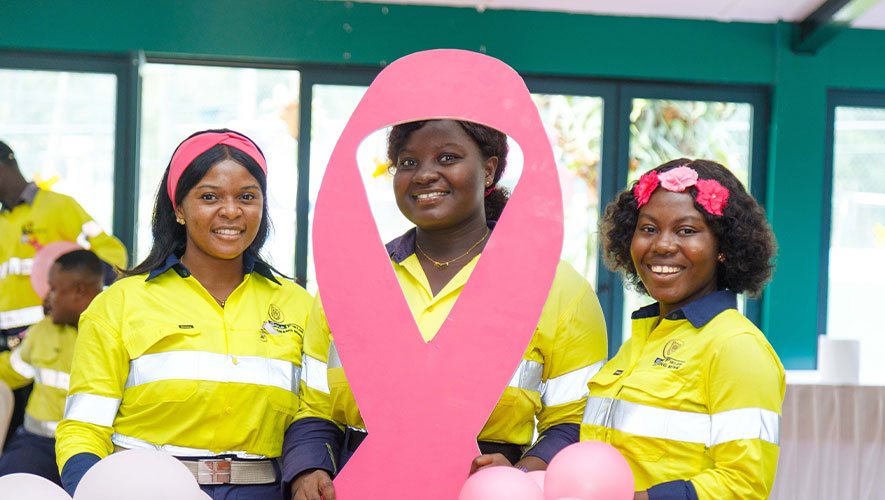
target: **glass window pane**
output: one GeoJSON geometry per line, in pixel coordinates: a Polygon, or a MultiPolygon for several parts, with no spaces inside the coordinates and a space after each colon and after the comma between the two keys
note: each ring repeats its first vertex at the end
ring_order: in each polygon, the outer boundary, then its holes
{"type": "Polygon", "coordinates": [[[601,152],[603,117],[603,98],[597,97],[534,94],[533,99],[538,108],[553,149],[563,193],[564,225],[564,237],[562,258],[573,265],[596,289],[597,270],[599,185],[601,168],[601,152]]]}
{"type": "Polygon", "coordinates": [[[143,66],[143,95],[140,158],[140,186],[138,213],[137,252],[139,260],[145,258],[151,247],[151,220],[157,188],[176,146],[193,132],[213,128],[228,128],[244,133],[257,143],[265,155],[268,166],[268,204],[274,230],[263,249],[264,258],[282,272],[294,278],[295,207],[297,184],[297,145],[299,72],[288,70],[159,64],[149,64],[143,66]]]}
{"type": "Polygon", "coordinates": [[[104,230],[112,232],[113,204],[116,91],[116,75],[109,74],[1,69],[0,74],[0,138],[14,150],[20,167],[26,179],[35,181],[41,187],[69,195],[76,199],[104,230]]]}
{"type": "MultiPolygon", "coordinates": [[[[684,157],[692,159],[709,159],[725,165],[748,187],[750,176],[750,160],[752,141],[752,105],[745,103],[651,99],[633,99],[630,119],[630,152],[628,185],[636,180],[647,171],[670,160],[684,157]]],[[[625,287],[624,294],[622,341],[626,341],[631,335],[630,317],[633,311],[654,301],[647,296],[639,294],[625,287]]],[[[743,309],[744,301],[739,299],[739,309],[743,309]]]]}
{"type": "Polygon", "coordinates": [[[885,338],[874,328],[870,328],[872,315],[880,306],[885,293],[885,269],[881,264],[885,258],[885,158],[885,108],[836,107],[833,165],[827,311],[827,335],[840,339],[856,339],[861,341],[860,377],[864,383],[885,383],[885,365],[881,364],[880,354],[885,351],[885,338]]]}

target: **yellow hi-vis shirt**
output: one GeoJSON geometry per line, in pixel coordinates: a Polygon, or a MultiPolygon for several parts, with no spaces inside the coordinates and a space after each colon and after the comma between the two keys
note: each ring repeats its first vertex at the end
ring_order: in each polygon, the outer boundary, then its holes
{"type": "Polygon", "coordinates": [[[34,386],[25,409],[24,428],[32,433],[54,439],[56,427],[63,416],[65,400],[68,390],[70,371],[77,331],[74,326],[53,324],[51,318],[47,317],[27,329],[27,334],[21,344],[13,350],[0,353],[0,379],[12,389],[17,389],[33,382],[34,386]]]}
{"type": "Polygon", "coordinates": [[[581,430],[581,439],[609,442],[623,454],[633,470],[637,491],[671,481],[690,481],[700,499],[767,499],[773,483],[777,463],[780,414],[785,391],[784,369],[764,335],[736,309],[736,295],[727,290],[709,294],[660,319],[656,303],[633,312],[632,337],[589,383],[590,392],[581,430]]]}
{"type": "Polygon", "coordinates": [[[241,458],[279,457],[284,435],[297,410],[302,336],[313,297],[295,283],[274,276],[268,266],[244,256],[246,273],[240,285],[230,294],[223,309],[174,255],[150,275],[122,278],[97,296],[81,317],[65,413],[56,433],[56,452],[60,471],[71,456],[86,452],[104,458],[117,447],[161,450],[175,456],[197,456],[234,455],[241,458]]]}
{"type": "Polygon", "coordinates": [[[43,318],[43,298],[36,295],[29,280],[34,258],[38,248],[57,241],[75,241],[83,248],[91,250],[102,260],[119,267],[125,267],[127,263],[127,251],[119,240],[105,233],[74,199],[65,195],[40,189],[29,183],[18,204],[10,208],[4,206],[0,211],[0,330],[8,329],[35,324],[43,318]]]}
{"type": "MultiPolygon", "coordinates": [[[[536,416],[539,434],[554,425],[566,423],[579,424],[587,396],[587,381],[602,365],[607,354],[607,340],[604,318],[597,298],[589,283],[567,263],[560,262],[549,294],[533,337],[521,362],[514,361],[514,375],[478,438],[482,441],[528,445],[532,440],[536,416]]],[[[345,376],[346,367],[342,366],[318,295],[305,332],[300,410],[296,419],[315,417],[332,421],[343,429],[345,425],[358,429],[366,429],[345,376]]],[[[412,247],[407,255],[391,255],[395,272],[422,336],[428,341],[433,338],[449,313],[478,261],[479,256],[470,261],[435,297],[412,247]]]]}

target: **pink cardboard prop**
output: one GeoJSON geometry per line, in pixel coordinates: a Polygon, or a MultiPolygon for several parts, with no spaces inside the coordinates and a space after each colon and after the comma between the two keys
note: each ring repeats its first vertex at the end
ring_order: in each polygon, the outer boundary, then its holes
{"type": "Polygon", "coordinates": [[[562,244],[562,202],[552,151],[537,110],[521,77],[510,67],[495,58],[460,50],[433,50],[405,56],[386,67],[372,83],[345,128],[331,156],[317,200],[314,230],[314,251],[318,279],[326,314],[349,382],[368,430],[368,436],[334,482],[339,500],[367,498],[442,500],[456,499],[473,457],[478,455],[477,436],[511,378],[533,334],[554,276],[562,244]],[[518,184],[477,265],[446,321],[431,342],[424,343],[380,239],[356,162],[356,149],[365,137],[383,126],[429,118],[452,118],[482,123],[504,132],[520,144],[526,161],[518,184]]]}
{"type": "Polygon", "coordinates": [[[50,268],[60,256],[73,251],[83,249],[80,245],[75,242],[69,241],[57,241],[43,246],[35,255],[30,276],[30,280],[33,290],[40,298],[45,300],[49,291],[49,286],[48,277],[50,268]]]}

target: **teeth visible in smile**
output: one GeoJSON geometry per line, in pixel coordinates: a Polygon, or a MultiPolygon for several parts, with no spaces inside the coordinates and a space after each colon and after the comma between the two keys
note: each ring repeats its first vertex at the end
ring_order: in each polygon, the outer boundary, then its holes
{"type": "Polygon", "coordinates": [[[212,231],[218,234],[229,235],[236,235],[240,234],[241,231],[232,229],[219,229],[214,231],[212,231]]]}
{"type": "Polygon", "coordinates": [[[435,199],[443,196],[447,193],[441,192],[436,192],[432,193],[425,193],[419,194],[415,197],[420,200],[426,200],[435,199]]]}
{"type": "Polygon", "coordinates": [[[681,270],[679,267],[659,265],[652,265],[651,268],[652,272],[663,274],[671,274],[679,272],[681,270]]]}

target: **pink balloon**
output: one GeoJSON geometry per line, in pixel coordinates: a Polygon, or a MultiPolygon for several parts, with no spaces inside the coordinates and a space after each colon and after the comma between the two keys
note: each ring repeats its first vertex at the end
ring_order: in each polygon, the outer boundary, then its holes
{"type": "Polygon", "coordinates": [[[41,299],[45,299],[49,290],[48,274],[50,268],[60,256],[75,250],[83,249],[76,242],[66,241],[57,241],[43,246],[35,255],[30,276],[31,285],[34,291],[41,299]]]}
{"type": "Polygon", "coordinates": [[[535,481],[527,474],[512,467],[496,466],[483,469],[470,476],[462,487],[458,500],[544,500],[544,495],[535,481]]]}
{"type": "Polygon", "coordinates": [[[54,483],[42,477],[30,474],[22,473],[15,473],[0,477],[0,490],[3,500],[72,500],[64,490],[54,483]]]}
{"type": "Polygon", "coordinates": [[[536,481],[536,482],[543,492],[544,486],[544,482],[546,475],[546,471],[542,470],[538,470],[536,471],[530,471],[527,473],[529,477],[536,481]]]}
{"type": "Polygon", "coordinates": [[[570,445],[562,450],[549,462],[544,484],[545,500],[557,500],[573,498],[581,500],[632,500],[634,493],[634,480],[632,472],[626,459],[613,447],[606,443],[595,441],[585,441],[570,445]]]}
{"type": "Polygon", "coordinates": [[[74,500],[118,500],[122,498],[129,500],[203,500],[207,497],[200,489],[191,472],[180,462],[172,456],[162,452],[150,450],[127,450],[107,456],[89,469],[79,484],[74,496],[74,500]]]}

